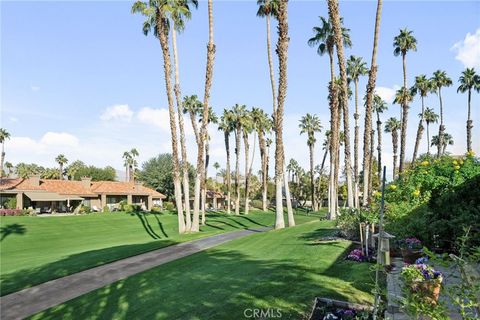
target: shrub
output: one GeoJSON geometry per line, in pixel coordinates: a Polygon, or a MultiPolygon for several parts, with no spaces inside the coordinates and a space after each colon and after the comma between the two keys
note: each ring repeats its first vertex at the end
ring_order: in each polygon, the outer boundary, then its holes
{"type": "Polygon", "coordinates": [[[109,213],[110,211],[110,209],[106,204],[103,208],[103,212],[105,213],[109,213]]]}
{"type": "Polygon", "coordinates": [[[154,206],[153,208],[152,206],[151,213],[160,213],[162,212],[162,208],[158,207],[159,206],[154,206]]]}
{"type": "Polygon", "coordinates": [[[78,211],[79,214],[87,214],[91,213],[91,208],[89,206],[81,205],[80,209],[78,211]]]}
{"type": "Polygon", "coordinates": [[[455,239],[461,235],[465,226],[472,226],[472,239],[468,245],[475,246],[480,245],[480,162],[470,154],[459,159],[448,156],[444,156],[439,159],[424,156],[420,159],[398,179],[390,184],[386,189],[385,202],[387,225],[387,230],[398,237],[409,237],[414,236],[420,239],[427,245],[446,250],[454,249],[455,239]]]}
{"type": "Polygon", "coordinates": [[[120,211],[126,211],[125,208],[126,204],[127,206],[127,201],[125,200],[123,200],[118,203],[118,204],[120,211]]]}
{"type": "Polygon", "coordinates": [[[337,226],[342,232],[345,237],[349,239],[356,240],[360,239],[359,228],[359,224],[367,222],[372,223],[377,223],[376,211],[368,209],[359,209],[361,210],[353,209],[342,209],[336,221],[337,226]]]}
{"type": "Polygon", "coordinates": [[[258,209],[262,209],[263,207],[263,205],[262,200],[258,200],[256,199],[251,201],[251,206],[258,209]]]}
{"type": "Polygon", "coordinates": [[[13,198],[10,198],[6,201],[5,201],[4,205],[6,209],[16,209],[17,203],[17,201],[15,197],[11,197],[13,198]]]}
{"type": "Polygon", "coordinates": [[[175,209],[175,207],[173,203],[171,202],[164,202],[163,205],[165,209],[165,210],[170,211],[174,211],[175,209]]]}

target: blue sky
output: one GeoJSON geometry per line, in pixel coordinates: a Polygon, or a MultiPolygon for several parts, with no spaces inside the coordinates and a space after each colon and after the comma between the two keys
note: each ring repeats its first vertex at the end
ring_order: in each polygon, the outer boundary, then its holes
{"type": "MultiPolygon", "coordinates": [[[[34,162],[53,167],[55,155],[62,152],[71,160],[80,159],[87,163],[103,166],[109,165],[122,169],[122,152],[136,146],[140,150],[140,163],[161,152],[170,152],[168,118],[160,47],[156,38],[144,36],[141,31],[142,17],[130,14],[131,2],[60,1],[54,2],[1,1],[1,125],[13,135],[6,148],[6,160],[15,164],[19,162],[34,162]]],[[[379,73],[377,83],[380,92],[388,101],[395,87],[402,83],[401,58],[393,56],[393,37],[404,27],[413,30],[418,42],[418,51],[407,55],[407,72],[409,85],[413,84],[414,76],[424,73],[430,76],[437,69],[445,70],[455,83],[444,91],[444,106],[447,131],[453,135],[456,144],[448,149],[454,153],[464,153],[465,147],[466,95],[456,94],[457,79],[466,65],[480,70],[480,1],[453,2],[441,1],[384,1],[378,56],[379,73]]],[[[214,29],[217,49],[211,103],[217,113],[237,103],[271,110],[271,96],[266,58],[265,21],[256,17],[256,1],[214,1],[214,29]]],[[[288,68],[288,89],[286,105],[285,141],[287,159],[293,157],[306,167],[308,159],[307,139],[298,133],[298,119],[307,112],[319,114],[324,127],[328,127],[327,84],[329,75],[328,57],[321,57],[305,43],[312,34],[311,28],[319,23],[318,16],[327,16],[326,2],[322,1],[291,1],[289,5],[290,42],[288,68]]],[[[207,33],[207,2],[201,1],[185,31],[178,39],[182,93],[203,95],[207,33]]],[[[361,56],[370,63],[376,1],[343,1],[339,4],[346,28],[350,28],[353,45],[346,53],[361,56]]],[[[407,157],[411,157],[421,102],[416,98],[410,109],[407,157]]],[[[224,164],[223,137],[212,128],[212,160],[224,164]]],[[[474,137],[480,137],[479,94],[474,94],[473,102],[474,137]]],[[[392,156],[390,137],[384,134],[385,160],[390,166],[392,156]]],[[[193,137],[189,128],[189,157],[192,162],[196,159],[193,137]]],[[[427,98],[427,105],[438,110],[438,97],[434,93],[427,98]]],[[[399,106],[391,105],[383,117],[399,116],[399,106]]],[[[359,82],[362,97],[366,82],[366,77],[359,82]]],[[[473,149],[480,152],[480,141],[476,138],[473,149]]],[[[316,153],[317,163],[321,160],[322,152],[318,146],[316,153]]],[[[425,135],[421,151],[426,151],[425,135]]],[[[276,41],[274,26],[271,40],[276,41]]],[[[432,132],[436,133],[438,127],[433,125],[432,132]]],[[[349,106],[353,114],[353,100],[349,106]]]]}

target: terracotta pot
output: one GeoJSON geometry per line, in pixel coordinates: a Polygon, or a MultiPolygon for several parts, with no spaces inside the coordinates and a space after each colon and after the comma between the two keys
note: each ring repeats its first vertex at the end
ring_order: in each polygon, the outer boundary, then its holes
{"type": "Polygon", "coordinates": [[[427,302],[436,305],[438,301],[441,288],[441,283],[437,281],[431,281],[425,280],[427,281],[424,281],[412,283],[411,288],[412,292],[420,293],[421,297],[427,302]]]}
{"type": "Polygon", "coordinates": [[[410,264],[414,264],[417,259],[421,257],[422,257],[423,253],[422,250],[403,249],[402,247],[401,251],[404,262],[410,264]]]}

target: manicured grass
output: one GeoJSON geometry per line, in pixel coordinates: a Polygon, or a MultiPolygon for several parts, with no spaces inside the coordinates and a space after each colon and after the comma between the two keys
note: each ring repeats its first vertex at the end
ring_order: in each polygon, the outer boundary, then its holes
{"type": "MultiPolygon", "coordinates": [[[[169,214],[129,214],[125,213],[93,214],[82,216],[50,217],[2,217],[0,222],[2,238],[0,244],[1,296],[6,294],[50,280],[120,259],[177,243],[225,232],[252,227],[271,226],[274,221],[274,213],[253,212],[247,216],[237,216],[221,214],[212,214],[207,216],[207,225],[201,228],[201,232],[182,235],[177,234],[177,216],[169,214]]],[[[319,216],[300,214],[296,216],[297,224],[318,219],[319,216]]]]}
{"type": "Polygon", "coordinates": [[[352,244],[348,241],[316,242],[320,237],[332,234],[333,223],[329,221],[319,221],[285,229],[255,234],[166,264],[120,281],[35,315],[34,319],[238,319],[245,319],[244,310],[258,308],[265,310],[279,308],[282,314],[282,319],[301,319],[310,312],[314,297],[322,296],[361,303],[371,303],[373,298],[370,294],[372,279],[369,269],[370,264],[347,261],[343,259],[352,244]]]}

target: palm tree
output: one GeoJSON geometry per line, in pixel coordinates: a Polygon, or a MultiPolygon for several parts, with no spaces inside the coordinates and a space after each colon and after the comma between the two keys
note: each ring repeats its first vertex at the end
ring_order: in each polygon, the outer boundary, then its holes
{"type": "MultiPolygon", "coordinates": [[[[167,12],[171,5],[166,1],[149,1],[148,3],[140,1],[136,1],[132,7],[132,13],[139,13],[146,17],[146,19],[143,24],[143,31],[146,36],[153,30],[154,35],[159,41],[161,46],[164,64],[164,75],[168,104],[171,136],[172,149],[173,167],[173,177],[178,220],[179,233],[185,233],[185,222],[183,214],[182,195],[180,176],[180,169],[178,153],[177,132],[171,79],[171,65],[169,44],[168,40],[169,36],[169,22],[167,16],[167,12]]],[[[192,231],[199,231],[198,226],[192,228],[192,231]]]]}
{"type": "MultiPolygon", "coordinates": [[[[210,157],[209,147],[210,136],[207,129],[204,140],[205,162],[203,175],[200,186],[201,196],[201,213],[202,215],[201,220],[201,224],[205,226],[206,220],[205,214],[206,204],[206,197],[207,189],[206,191],[207,176],[210,157]]],[[[214,112],[212,107],[209,108],[207,125],[211,123],[218,124],[218,118],[214,112]]],[[[203,114],[200,114],[199,122],[202,123],[203,121],[203,114]]]]}
{"type": "Polygon", "coordinates": [[[259,6],[257,13],[257,17],[265,17],[266,19],[267,46],[267,53],[269,69],[269,73],[270,77],[272,93],[273,107],[273,115],[276,110],[276,102],[277,104],[276,97],[275,80],[273,66],[273,62],[271,48],[270,25],[270,17],[276,17],[278,9],[278,0],[257,0],[257,3],[259,6]]]}
{"type": "Polygon", "coordinates": [[[300,134],[307,133],[307,144],[309,148],[310,160],[310,175],[312,211],[316,211],[317,209],[315,202],[315,194],[314,171],[314,147],[316,140],[315,136],[315,132],[320,132],[322,128],[321,122],[317,115],[313,115],[308,113],[301,118],[299,126],[300,130],[300,134]]]}
{"type": "MultiPolygon", "coordinates": [[[[447,133],[444,133],[443,139],[441,139],[443,144],[441,146],[441,154],[444,154],[446,149],[447,145],[453,145],[454,143],[453,139],[451,135],[447,133]]],[[[436,135],[432,137],[431,146],[437,146],[438,149],[440,142],[440,141],[439,137],[440,136],[436,135]]]]}
{"type": "Polygon", "coordinates": [[[437,123],[439,118],[438,114],[436,114],[432,108],[428,108],[428,106],[423,113],[424,114],[419,114],[420,117],[423,117],[427,125],[427,154],[430,154],[430,138],[429,127],[430,123],[437,123]]]}
{"type": "Polygon", "coordinates": [[[443,120],[443,106],[441,94],[441,87],[448,87],[452,85],[452,81],[447,75],[445,71],[438,70],[434,72],[432,79],[431,80],[432,84],[432,89],[436,91],[437,95],[439,96],[440,108],[440,121],[439,132],[438,137],[440,137],[440,141],[437,147],[438,149],[437,156],[439,157],[441,154],[443,142],[442,140],[444,136],[445,128],[443,120]]]}
{"type": "MultiPolygon", "coordinates": [[[[202,117],[202,121],[199,136],[199,142],[197,145],[197,166],[195,183],[194,210],[193,214],[192,229],[197,232],[199,228],[199,215],[200,197],[202,178],[206,177],[205,170],[206,172],[204,155],[205,149],[205,142],[208,136],[207,128],[210,109],[209,107],[210,91],[213,79],[213,70],[215,54],[215,47],[213,35],[213,0],[208,0],[208,10],[209,32],[209,40],[207,46],[207,56],[206,69],[204,93],[202,117]]],[[[204,219],[204,214],[202,214],[202,219],[204,219]]]]}
{"type": "Polygon", "coordinates": [[[467,126],[466,124],[467,132],[467,150],[468,152],[472,151],[472,142],[471,133],[473,126],[471,118],[471,97],[472,89],[480,93],[480,75],[476,75],[474,68],[466,68],[462,73],[459,79],[460,84],[456,91],[463,93],[468,92],[467,117],[467,126]]]}
{"type": "Polygon", "coordinates": [[[421,99],[422,110],[420,114],[420,120],[419,125],[417,131],[416,139],[413,156],[412,163],[416,160],[420,143],[423,133],[424,128],[423,125],[424,118],[423,115],[425,111],[424,100],[428,93],[432,91],[431,82],[427,79],[426,75],[420,75],[415,78],[415,82],[414,87],[420,95],[421,99]]]}
{"type": "MultiPolygon", "coordinates": [[[[340,73],[340,86],[339,95],[341,110],[343,110],[344,140],[344,155],[347,191],[347,197],[348,207],[354,207],[354,197],[352,175],[350,148],[350,130],[349,119],[348,96],[349,93],[348,86],[347,72],[344,51],[344,37],[343,39],[344,28],[342,28],[342,18],[341,20],[338,4],[338,0],[328,0],[329,15],[331,20],[338,61],[340,73]]],[[[347,41],[351,41],[348,36],[347,41]]],[[[351,46],[350,42],[347,46],[351,46]]]]}
{"type": "MultiPolygon", "coordinates": [[[[285,227],[283,212],[283,188],[285,165],[284,157],[283,134],[283,124],[284,106],[287,90],[287,70],[288,48],[289,37],[288,34],[288,1],[280,1],[278,7],[277,13],[278,27],[278,38],[276,51],[278,56],[279,66],[279,79],[277,105],[277,109],[274,115],[275,123],[275,144],[276,148],[275,153],[275,173],[276,195],[276,210],[275,229],[280,229],[285,227]]],[[[289,226],[294,226],[293,213],[287,210],[289,226]]]]}
{"type": "Polygon", "coordinates": [[[185,27],[185,20],[191,19],[191,13],[189,3],[190,3],[196,8],[198,8],[198,0],[183,0],[181,1],[175,1],[171,2],[170,17],[173,23],[172,34],[172,42],[175,72],[175,80],[174,91],[177,103],[177,111],[180,135],[182,170],[182,181],[183,189],[186,227],[186,231],[190,231],[191,227],[189,191],[189,168],[187,156],[185,137],[184,121],[182,113],[183,113],[183,109],[181,97],[181,90],[179,76],[179,63],[177,51],[177,45],[176,36],[177,32],[182,33],[185,27]]]}
{"type": "Polygon", "coordinates": [[[368,74],[368,70],[366,64],[361,57],[356,57],[352,55],[347,62],[347,73],[352,81],[353,80],[355,88],[355,110],[354,117],[355,121],[354,136],[354,174],[355,188],[354,205],[357,209],[359,206],[359,201],[358,197],[359,191],[359,187],[358,183],[359,179],[358,172],[359,172],[358,167],[359,141],[359,125],[358,121],[360,117],[358,106],[358,82],[360,76],[364,76],[368,74]]]}
{"type": "Polygon", "coordinates": [[[227,158],[226,163],[226,172],[227,194],[227,214],[231,214],[231,179],[230,156],[230,134],[235,130],[234,115],[231,110],[224,109],[223,113],[220,119],[219,128],[220,131],[223,131],[227,158]]]}
{"type": "Polygon", "coordinates": [[[135,158],[139,156],[139,154],[136,148],[132,148],[130,152],[131,157],[130,160],[129,167],[130,177],[130,181],[134,182],[135,178],[135,170],[138,164],[136,159],[135,158]]]}
{"type": "Polygon", "coordinates": [[[218,182],[219,170],[221,166],[220,165],[218,162],[215,162],[213,165],[214,169],[216,170],[215,177],[216,182],[218,182]]]}
{"type": "Polygon", "coordinates": [[[401,118],[401,125],[400,132],[401,130],[400,145],[400,156],[399,171],[399,175],[403,170],[403,162],[405,157],[406,141],[406,131],[402,129],[407,127],[408,115],[408,106],[413,100],[414,96],[416,92],[415,88],[413,87],[409,89],[402,87],[396,91],[395,99],[394,99],[393,103],[400,105],[401,109],[400,120],[401,118]],[[405,135],[405,139],[402,139],[403,135],[405,135]]]}
{"type": "Polygon", "coordinates": [[[393,117],[392,117],[387,120],[385,127],[385,131],[386,133],[390,133],[392,134],[393,154],[393,179],[395,179],[396,175],[396,171],[398,155],[398,130],[400,129],[401,125],[400,121],[393,117]]]}
{"type": "Polygon", "coordinates": [[[232,121],[235,126],[235,154],[236,158],[235,177],[236,196],[235,205],[235,214],[238,215],[240,214],[240,161],[241,138],[242,132],[242,125],[241,120],[246,112],[246,105],[240,105],[236,104],[232,109],[232,121]]]}
{"type": "Polygon", "coordinates": [[[130,152],[126,151],[123,154],[122,158],[124,159],[125,174],[125,181],[129,181],[130,180],[129,175],[130,177],[130,165],[132,157],[131,156],[130,152]]]}
{"type": "MultiPolygon", "coordinates": [[[[400,30],[400,34],[394,38],[393,47],[394,45],[394,55],[397,56],[402,55],[403,71],[403,89],[405,96],[407,93],[406,58],[407,51],[416,51],[417,41],[413,35],[413,31],[407,30],[406,28],[400,30]]],[[[402,122],[401,131],[401,142],[400,161],[399,172],[402,173],[405,159],[406,137],[408,118],[408,101],[403,99],[402,103],[401,124],[402,122]]]]}
{"type": "MultiPolygon", "coordinates": [[[[374,96],[374,101],[373,110],[375,111],[377,118],[376,125],[377,123],[377,149],[378,177],[379,181],[381,181],[382,175],[382,134],[381,136],[382,130],[382,122],[380,118],[380,113],[382,113],[389,108],[386,102],[382,100],[381,96],[375,95],[374,96]]],[[[371,156],[373,159],[373,154],[371,156]]],[[[373,146],[373,141],[372,144],[373,146]]]]}
{"type": "Polygon", "coordinates": [[[59,179],[62,180],[63,180],[63,167],[68,161],[68,160],[62,153],[55,158],[55,160],[59,165],[59,179]]]}
{"type": "Polygon", "coordinates": [[[268,158],[267,145],[265,135],[271,130],[272,124],[271,120],[268,116],[262,109],[258,108],[252,108],[251,114],[253,123],[255,124],[255,128],[258,136],[260,153],[261,160],[262,184],[262,207],[263,211],[267,211],[267,200],[268,178],[268,158]]]}
{"type": "Polygon", "coordinates": [[[13,167],[14,168],[13,164],[7,161],[6,163],[5,161],[5,168],[8,170],[7,177],[11,177],[10,176],[13,171],[13,167]]]}
{"type": "Polygon", "coordinates": [[[254,131],[254,125],[250,111],[246,110],[239,119],[241,127],[244,146],[245,166],[245,193],[244,214],[248,216],[249,210],[249,197],[250,185],[249,152],[250,152],[249,135],[254,131]]]}
{"type": "Polygon", "coordinates": [[[189,96],[185,96],[183,100],[183,113],[186,114],[188,113],[190,117],[191,123],[194,133],[197,144],[199,143],[199,134],[197,122],[196,117],[200,114],[203,107],[202,103],[198,100],[198,96],[196,95],[193,95],[189,96]]]}
{"type": "Polygon", "coordinates": [[[9,139],[10,139],[10,134],[6,129],[2,128],[0,128],[0,142],[2,145],[1,157],[0,162],[0,178],[3,178],[4,170],[5,149],[5,141],[9,139]]]}
{"type": "MultiPolygon", "coordinates": [[[[314,47],[318,45],[317,52],[320,56],[328,52],[330,64],[330,90],[329,88],[331,117],[330,121],[331,125],[331,133],[333,137],[336,137],[330,145],[330,195],[330,217],[334,218],[337,211],[336,203],[338,184],[339,160],[337,156],[339,149],[339,129],[340,113],[337,105],[338,101],[335,87],[333,84],[335,79],[334,72],[334,52],[335,40],[333,32],[333,27],[330,19],[328,20],[323,17],[319,17],[321,22],[321,27],[313,27],[314,36],[308,40],[309,46],[314,47]]],[[[342,37],[344,46],[349,47],[351,46],[351,41],[349,35],[349,29],[342,28],[342,37]]]]}

